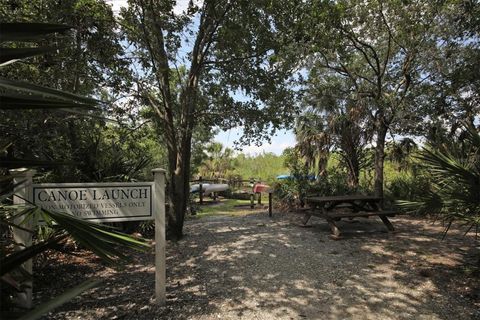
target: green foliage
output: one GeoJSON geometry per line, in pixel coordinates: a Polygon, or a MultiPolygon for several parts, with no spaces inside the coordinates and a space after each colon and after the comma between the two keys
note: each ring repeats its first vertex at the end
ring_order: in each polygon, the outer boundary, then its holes
{"type": "Polygon", "coordinates": [[[223,145],[221,143],[213,142],[206,146],[205,151],[208,158],[204,160],[202,166],[199,168],[198,173],[201,177],[206,178],[225,178],[228,172],[231,172],[234,168],[233,150],[229,148],[223,148],[223,145]]]}
{"type": "Polygon", "coordinates": [[[254,156],[246,155],[242,153],[233,158],[235,167],[229,174],[233,176],[239,176],[246,180],[253,178],[269,184],[276,182],[276,176],[283,174],[288,173],[289,169],[284,165],[285,157],[284,155],[278,156],[272,153],[262,153],[254,156]]]}
{"type": "Polygon", "coordinates": [[[319,177],[315,182],[310,185],[308,190],[308,194],[314,194],[322,196],[326,196],[343,195],[351,194],[360,193],[360,189],[357,187],[355,188],[349,185],[349,176],[344,170],[338,169],[330,171],[327,175],[323,177],[319,177]]]}
{"type": "Polygon", "coordinates": [[[188,194],[188,182],[191,177],[192,149],[193,134],[198,126],[210,130],[215,127],[226,129],[242,126],[243,132],[242,142],[257,141],[285,125],[285,119],[292,121],[293,113],[296,109],[294,85],[297,81],[292,76],[295,72],[288,63],[276,64],[271,60],[284,42],[276,27],[277,13],[283,8],[282,3],[266,0],[252,1],[242,0],[233,2],[227,1],[206,0],[198,3],[190,0],[186,11],[180,14],[174,10],[175,1],[148,1],[130,0],[120,14],[122,31],[127,41],[131,44],[132,74],[137,85],[131,90],[137,101],[151,109],[160,127],[168,152],[168,178],[169,182],[168,197],[172,205],[168,211],[169,233],[172,237],[181,238],[188,194]]]}
{"type": "Polygon", "coordinates": [[[32,310],[31,310],[16,320],[31,320],[40,318],[44,315],[61,305],[68,302],[85,291],[95,287],[99,285],[103,281],[99,279],[89,279],[74,287],[67,290],[60,295],[49,301],[38,306],[32,310]]]}
{"type": "Polygon", "coordinates": [[[412,159],[411,155],[418,149],[417,145],[412,139],[408,138],[403,138],[398,142],[392,141],[387,143],[386,146],[387,159],[396,165],[398,171],[402,171],[412,166],[412,159]]]}
{"type": "MultiPolygon", "coordinates": [[[[373,169],[369,167],[365,168],[360,171],[360,177],[358,186],[352,186],[349,180],[350,178],[346,167],[342,163],[341,156],[335,152],[330,154],[328,161],[327,174],[318,178],[314,181],[303,181],[300,187],[299,182],[294,179],[279,181],[275,184],[276,196],[291,206],[300,204],[300,194],[315,194],[323,196],[353,194],[359,193],[366,194],[371,194],[373,189],[373,169]],[[306,190],[300,189],[306,186],[306,190]]],[[[399,170],[399,163],[388,159],[385,163],[385,185],[386,189],[385,198],[387,202],[391,202],[402,199],[417,200],[430,188],[430,182],[429,177],[425,174],[425,170],[419,167],[418,161],[410,154],[402,163],[402,170],[399,170]]],[[[304,164],[302,158],[295,158],[290,155],[288,162],[289,167],[301,172],[304,164]]],[[[388,152],[386,157],[390,159],[394,156],[388,152]]],[[[365,152],[370,153],[373,151],[367,148],[365,152]]]]}
{"type": "Polygon", "coordinates": [[[63,166],[44,171],[41,180],[46,182],[51,181],[86,182],[115,181],[143,181],[151,179],[151,169],[165,164],[165,152],[156,139],[155,133],[151,127],[145,126],[136,129],[115,125],[106,125],[84,135],[82,140],[77,142],[79,148],[76,152],[84,155],[82,161],[74,166],[63,166]]]}
{"type": "Polygon", "coordinates": [[[306,189],[295,180],[293,179],[287,179],[285,180],[276,182],[273,186],[274,193],[274,197],[280,201],[281,207],[286,207],[284,208],[290,209],[295,208],[301,205],[301,196],[306,194],[306,189]]]}
{"type": "Polygon", "coordinates": [[[252,179],[266,183],[274,183],[277,176],[288,172],[289,170],[285,165],[285,155],[278,156],[273,153],[263,153],[255,155],[250,155],[242,153],[235,155],[231,149],[223,147],[221,143],[213,142],[203,148],[202,152],[204,156],[201,163],[196,171],[204,179],[214,179],[219,178],[237,180],[248,180],[252,179]]]}
{"type": "Polygon", "coordinates": [[[402,201],[398,204],[403,208],[412,211],[433,215],[447,222],[447,232],[451,222],[458,221],[468,226],[470,231],[473,226],[476,230],[480,224],[480,135],[474,126],[465,124],[461,133],[452,141],[436,147],[429,145],[425,146],[419,153],[418,158],[431,180],[431,186],[429,190],[425,190],[420,199],[415,202],[402,201]]]}
{"type": "MultiPolygon", "coordinates": [[[[22,159],[14,158],[10,152],[10,148],[21,141],[8,136],[1,139],[6,138],[8,142],[0,141],[0,154],[2,158],[1,166],[2,172],[1,178],[0,219],[2,241],[1,246],[0,280],[2,284],[1,298],[1,306],[2,318],[6,313],[10,316],[18,316],[12,301],[16,292],[20,292],[25,289],[22,283],[32,277],[25,268],[24,263],[49,249],[53,249],[70,236],[108,262],[115,263],[118,258],[123,259],[127,258],[124,249],[131,249],[145,250],[149,245],[118,232],[107,226],[81,220],[68,214],[41,209],[28,202],[23,205],[12,205],[11,196],[21,197],[12,193],[11,188],[17,187],[9,184],[10,180],[15,177],[15,173],[7,175],[5,169],[19,164],[23,166],[34,165],[40,166],[46,165],[46,161],[33,160],[26,157],[22,159]],[[45,222],[50,230],[30,246],[26,246],[22,243],[17,243],[15,238],[10,235],[11,229],[29,234],[35,233],[27,226],[32,225],[40,218],[45,222]]],[[[0,79],[2,107],[15,109],[14,113],[21,115],[18,111],[27,109],[78,108],[90,108],[99,104],[98,101],[57,90],[8,79],[0,79]]],[[[4,27],[0,24],[0,38],[5,40],[40,41],[45,35],[59,31],[64,31],[67,27],[55,25],[33,25],[16,23],[13,29],[11,24],[4,27]]],[[[22,319],[35,319],[98,283],[98,281],[90,281],[70,290],[60,297],[40,306],[22,317],[22,319]]],[[[28,56],[28,52],[23,49],[12,48],[8,51],[8,56],[3,56],[4,62],[9,59],[13,61],[28,56]]],[[[29,51],[36,55],[40,51],[29,51]]],[[[21,180],[18,185],[27,183],[21,180]]]]}
{"type": "Polygon", "coordinates": [[[333,153],[329,155],[333,161],[328,160],[329,166],[327,170],[323,176],[317,176],[316,182],[308,179],[309,171],[309,167],[305,165],[305,161],[304,157],[300,152],[298,148],[285,149],[284,155],[285,159],[285,166],[289,169],[291,178],[279,181],[274,184],[274,194],[286,208],[292,208],[304,205],[304,197],[310,194],[325,195],[331,195],[346,194],[350,192],[350,188],[348,186],[346,173],[340,169],[332,166],[333,163],[338,164],[338,160],[333,153]]]}
{"type": "Polygon", "coordinates": [[[37,34],[41,28],[39,22],[47,23],[45,29],[56,32],[60,30],[52,29],[57,24],[62,24],[61,29],[69,28],[70,32],[62,34],[55,34],[45,37],[35,44],[24,42],[28,39],[21,33],[22,38],[15,43],[7,42],[7,47],[15,47],[20,45],[30,47],[50,47],[58,50],[53,52],[30,59],[33,63],[23,63],[6,66],[1,72],[8,79],[21,79],[28,82],[70,92],[81,95],[89,95],[94,94],[99,97],[103,91],[107,89],[113,93],[125,85],[126,66],[120,41],[116,29],[116,23],[110,6],[103,1],[99,0],[60,1],[52,0],[37,1],[23,0],[14,1],[2,1],[0,5],[0,18],[2,22],[27,22],[34,23],[29,31],[37,34]]]}
{"type": "Polygon", "coordinates": [[[428,176],[423,174],[414,175],[411,173],[397,173],[396,175],[386,176],[386,194],[385,198],[390,201],[401,200],[415,201],[418,200],[426,193],[430,190],[430,181],[428,176]]]}
{"type": "Polygon", "coordinates": [[[302,156],[297,148],[289,148],[284,151],[284,165],[289,169],[291,178],[280,181],[274,184],[274,195],[286,206],[290,208],[304,205],[304,199],[308,192],[310,183],[308,177],[308,168],[305,164],[302,156]]]}
{"type": "MultiPolygon", "coordinates": [[[[42,170],[43,181],[98,181],[102,179],[112,180],[115,175],[119,180],[136,179],[136,173],[132,178],[132,170],[138,172],[138,164],[145,163],[145,152],[134,152],[126,149],[133,147],[134,138],[124,144],[130,134],[119,128],[117,139],[110,139],[108,131],[113,127],[111,120],[107,125],[105,114],[113,115],[111,107],[118,99],[118,93],[130,80],[127,76],[127,66],[111,7],[101,0],[63,1],[50,0],[42,1],[16,0],[1,2],[0,7],[1,22],[9,22],[2,29],[5,33],[11,29],[16,38],[9,37],[1,46],[6,49],[15,51],[17,47],[26,48],[48,48],[52,50],[45,54],[32,57],[22,63],[7,65],[0,70],[0,74],[11,82],[21,80],[24,87],[15,90],[29,95],[27,100],[19,101],[30,108],[19,113],[7,108],[19,107],[3,98],[0,113],[2,120],[2,141],[17,141],[8,149],[8,157],[64,163],[69,165],[52,170],[42,170]],[[32,22],[29,32],[33,32],[33,37],[17,28],[17,21],[32,22]],[[36,86],[48,86],[50,95],[46,96],[44,91],[41,97],[34,93],[36,86]],[[38,34],[42,29],[51,32],[39,39],[38,34]],[[101,98],[104,102],[86,98],[85,95],[101,98]],[[99,105],[95,110],[87,110],[85,106],[99,105]],[[61,30],[70,30],[63,33],[52,33],[61,30]],[[50,24],[38,24],[38,20],[50,24]],[[44,108],[48,102],[50,110],[44,108]],[[125,166],[130,161],[130,168],[125,166]]],[[[116,115],[126,118],[126,114],[117,112],[116,115]]],[[[8,84],[2,79],[2,90],[8,84]]]]}
{"type": "Polygon", "coordinates": [[[326,120],[316,112],[309,110],[302,114],[297,118],[295,130],[296,142],[297,140],[296,147],[304,159],[306,168],[315,172],[318,167],[318,175],[324,175],[328,164],[328,160],[332,145],[332,138],[328,126],[328,121],[326,120]]]}
{"type": "MultiPolygon", "coordinates": [[[[437,36],[436,32],[449,26],[443,25],[451,4],[447,2],[439,2],[433,3],[426,1],[405,2],[399,1],[356,1],[352,0],[330,1],[320,1],[312,0],[303,2],[303,15],[295,24],[294,34],[295,44],[287,55],[291,60],[296,55],[308,56],[301,60],[302,66],[309,70],[307,91],[308,103],[313,106],[320,105],[323,109],[338,106],[341,112],[334,112],[342,117],[347,116],[341,142],[349,154],[345,161],[351,168],[353,185],[357,183],[360,161],[348,161],[361,158],[361,148],[355,150],[358,145],[367,145],[359,138],[359,133],[366,136],[366,143],[371,138],[375,139],[376,148],[375,157],[375,194],[383,196],[383,172],[385,140],[388,132],[403,133],[412,132],[414,125],[431,118],[420,112],[418,106],[423,101],[416,101],[412,89],[424,83],[430,83],[426,79],[434,78],[435,74],[426,74],[422,59],[429,60],[432,48],[443,42],[443,38],[437,36]],[[354,110],[351,115],[348,109],[354,110]]],[[[472,37],[468,39],[478,43],[478,38],[472,37]]]]}
{"type": "Polygon", "coordinates": [[[342,170],[335,170],[329,172],[326,176],[318,177],[316,181],[311,181],[307,179],[288,179],[274,183],[274,195],[280,200],[282,204],[289,208],[300,206],[304,205],[304,198],[308,195],[330,196],[337,195],[343,195],[361,193],[364,191],[359,188],[352,188],[348,182],[348,174],[342,170]]]}

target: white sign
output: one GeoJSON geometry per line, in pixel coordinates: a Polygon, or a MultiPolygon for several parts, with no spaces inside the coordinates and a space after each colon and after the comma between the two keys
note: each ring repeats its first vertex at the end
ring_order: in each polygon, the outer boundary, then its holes
{"type": "Polygon", "coordinates": [[[76,183],[54,184],[35,184],[32,186],[33,192],[33,202],[44,209],[71,214],[82,219],[99,222],[108,222],[148,220],[154,219],[153,210],[153,182],[141,182],[135,183],[130,182],[128,183],[76,183]]]}

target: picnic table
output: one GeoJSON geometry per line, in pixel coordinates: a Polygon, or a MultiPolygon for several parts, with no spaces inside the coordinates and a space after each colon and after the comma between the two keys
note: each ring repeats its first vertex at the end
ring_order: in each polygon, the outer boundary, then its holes
{"type": "Polygon", "coordinates": [[[394,227],[387,217],[396,215],[396,211],[390,210],[382,210],[381,205],[382,199],[381,197],[361,195],[346,195],[344,196],[314,196],[306,197],[305,200],[309,207],[305,211],[306,215],[304,224],[307,224],[311,216],[317,216],[325,219],[330,227],[332,235],[332,238],[337,239],[341,238],[341,233],[335,222],[339,221],[343,218],[347,218],[351,219],[359,217],[363,217],[378,216],[386,226],[389,231],[394,231],[394,227]]]}

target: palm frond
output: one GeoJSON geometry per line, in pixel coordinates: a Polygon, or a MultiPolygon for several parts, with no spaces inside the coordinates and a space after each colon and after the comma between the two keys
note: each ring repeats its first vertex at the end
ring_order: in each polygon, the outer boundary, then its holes
{"type": "Polygon", "coordinates": [[[49,34],[64,32],[72,28],[69,26],[58,24],[36,23],[0,23],[0,42],[13,41],[29,42],[30,41],[37,41],[49,34]]]}
{"type": "Polygon", "coordinates": [[[51,99],[60,102],[73,104],[77,104],[80,106],[86,105],[92,107],[101,103],[101,101],[54,89],[36,85],[30,83],[2,78],[0,78],[0,87],[2,93],[0,97],[8,97],[16,93],[19,98],[24,98],[24,99],[41,97],[45,99],[51,99]]]}
{"type": "Polygon", "coordinates": [[[56,235],[47,240],[36,243],[30,246],[14,252],[3,258],[2,257],[1,265],[0,276],[10,272],[15,269],[23,263],[33,258],[39,254],[51,248],[69,236],[66,234],[56,234],[56,235]]]}
{"type": "MultiPolygon", "coordinates": [[[[464,125],[463,139],[445,143],[439,146],[425,146],[416,157],[429,174],[431,182],[431,191],[425,193],[417,203],[405,202],[397,202],[398,207],[407,211],[434,215],[445,222],[450,226],[452,222],[457,221],[468,226],[469,231],[475,226],[480,225],[480,159],[479,155],[480,149],[480,134],[470,125],[464,125]]],[[[448,233],[448,226],[444,231],[448,233]]]]}
{"type": "Polygon", "coordinates": [[[2,48],[0,51],[0,67],[9,64],[18,60],[43,54],[56,51],[56,48],[42,47],[37,47],[33,48],[2,48]]]}
{"type": "Polygon", "coordinates": [[[127,259],[124,249],[130,249],[144,251],[151,247],[144,241],[135,239],[129,236],[117,231],[113,228],[105,225],[83,220],[71,215],[64,213],[41,209],[42,218],[47,221],[51,221],[56,223],[60,226],[77,241],[106,261],[113,264],[116,258],[127,259]]]}
{"type": "Polygon", "coordinates": [[[0,95],[0,103],[1,101],[0,109],[6,110],[13,109],[17,110],[22,109],[51,109],[74,108],[87,108],[92,109],[95,107],[90,104],[79,103],[74,101],[60,100],[52,99],[41,96],[34,96],[27,94],[11,94],[5,93],[0,95]]]}
{"type": "Polygon", "coordinates": [[[72,288],[60,295],[55,297],[47,302],[43,303],[27,313],[20,317],[18,320],[33,320],[38,319],[42,316],[56,308],[71,300],[85,291],[95,287],[99,285],[103,281],[100,279],[90,279],[83,282],[79,285],[72,288]]]}
{"type": "Polygon", "coordinates": [[[5,168],[18,168],[29,167],[29,168],[41,166],[42,167],[52,167],[64,165],[70,165],[73,163],[69,162],[50,161],[46,160],[24,159],[12,158],[0,157],[0,167],[5,168]]]}

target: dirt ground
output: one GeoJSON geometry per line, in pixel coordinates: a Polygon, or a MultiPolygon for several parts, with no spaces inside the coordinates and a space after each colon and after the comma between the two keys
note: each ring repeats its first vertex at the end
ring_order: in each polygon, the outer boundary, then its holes
{"type": "Polygon", "coordinates": [[[178,243],[167,243],[167,307],[153,305],[154,285],[153,252],[136,254],[134,261],[119,272],[98,264],[98,259],[85,252],[60,264],[46,263],[38,270],[35,290],[37,299],[41,300],[89,277],[104,278],[101,286],[86,292],[47,316],[48,319],[472,319],[480,319],[480,278],[474,262],[479,253],[478,242],[471,236],[464,237],[459,229],[453,228],[445,239],[441,241],[443,226],[423,220],[407,217],[391,218],[397,232],[388,233],[379,218],[340,222],[339,226],[344,236],[344,240],[336,241],[329,239],[329,228],[322,219],[312,218],[308,227],[302,227],[295,214],[275,215],[272,220],[265,212],[241,216],[213,216],[187,221],[185,228],[186,237],[178,243]]]}

